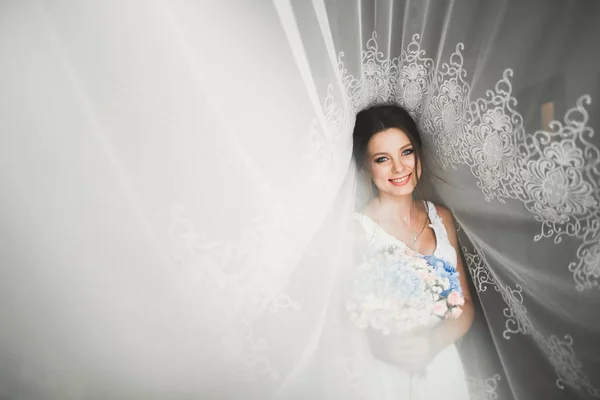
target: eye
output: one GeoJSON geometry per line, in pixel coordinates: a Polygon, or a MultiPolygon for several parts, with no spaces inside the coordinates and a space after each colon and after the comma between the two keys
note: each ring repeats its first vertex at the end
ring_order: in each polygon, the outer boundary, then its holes
{"type": "Polygon", "coordinates": [[[409,149],[405,149],[401,154],[404,156],[405,155],[409,155],[414,153],[414,150],[411,148],[407,148],[409,149]]]}
{"type": "Polygon", "coordinates": [[[388,160],[388,158],[384,156],[382,157],[380,157],[376,159],[375,160],[376,163],[382,163],[388,160]]]}

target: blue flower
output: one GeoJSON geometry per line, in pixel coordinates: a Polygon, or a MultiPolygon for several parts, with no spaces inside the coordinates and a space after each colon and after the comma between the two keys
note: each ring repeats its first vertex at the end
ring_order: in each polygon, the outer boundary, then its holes
{"type": "Polygon", "coordinates": [[[411,298],[417,298],[423,295],[425,289],[424,282],[418,276],[415,270],[407,264],[407,262],[401,258],[379,259],[374,261],[372,269],[370,271],[371,289],[373,293],[380,295],[386,294],[400,301],[404,302],[411,298]]]}
{"type": "Polygon", "coordinates": [[[449,293],[453,291],[457,291],[462,294],[462,289],[460,284],[459,275],[460,275],[454,266],[447,261],[443,259],[433,256],[425,256],[424,258],[433,269],[435,274],[442,278],[448,278],[450,285],[449,289],[446,290],[441,293],[441,297],[447,297],[449,293]]]}

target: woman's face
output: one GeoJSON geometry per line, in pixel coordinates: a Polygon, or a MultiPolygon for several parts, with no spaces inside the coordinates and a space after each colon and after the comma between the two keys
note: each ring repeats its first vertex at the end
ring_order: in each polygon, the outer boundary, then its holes
{"type": "Polygon", "coordinates": [[[389,129],[379,132],[372,136],[368,143],[367,150],[367,158],[366,162],[367,168],[374,182],[380,193],[385,193],[394,196],[399,196],[408,195],[412,193],[417,184],[417,180],[421,173],[421,162],[416,172],[415,168],[416,154],[408,137],[403,131],[397,128],[389,128],[389,129]]]}

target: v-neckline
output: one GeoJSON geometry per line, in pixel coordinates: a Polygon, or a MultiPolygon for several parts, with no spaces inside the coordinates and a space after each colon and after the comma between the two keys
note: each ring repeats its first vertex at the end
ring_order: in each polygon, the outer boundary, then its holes
{"type": "Polygon", "coordinates": [[[409,246],[403,241],[399,239],[395,236],[386,231],[383,227],[372,218],[363,213],[357,213],[366,218],[374,224],[379,230],[390,238],[399,243],[411,251],[412,251],[418,255],[424,257],[429,257],[434,256],[437,251],[439,246],[439,242],[436,231],[435,227],[433,226],[433,222],[430,216],[429,209],[429,204],[424,202],[425,208],[426,206],[427,217],[431,223],[427,224],[432,228],[435,241],[435,247],[431,255],[425,255],[416,251],[409,246]]]}

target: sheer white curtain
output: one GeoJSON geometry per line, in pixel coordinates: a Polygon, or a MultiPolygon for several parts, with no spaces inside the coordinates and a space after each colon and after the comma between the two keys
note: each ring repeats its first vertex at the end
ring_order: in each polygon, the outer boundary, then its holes
{"type": "Polygon", "coordinates": [[[349,226],[358,186],[350,158],[353,117],[357,109],[377,101],[396,101],[411,110],[418,120],[438,177],[429,183],[435,198],[452,209],[460,225],[464,256],[481,303],[476,324],[460,344],[475,399],[600,398],[600,353],[597,349],[600,264],[600,140],[597,136],[600,63],[595,48],[600,29],[600,8],[592,1],[499,2],[455,1],[223,1],[78,2],[64,1],[8,1],[0,4],[0,105],[2,206],[0,300],[0,392],[5,398],[78,399],[293,397],[350,395],[360,378],[360,366],[336,362],[345,358],[342,332],[336,332],[336,289],[349,262],[349,226]]]}
{"type": "MultiPolygon", "coordinates": [[[[599,299],[597,289],[600,263],[599,162],[598,138],[594,134],[598,108],[592,101],[598,94],[599,62],[591,52],[600,16],[598,5],[587,2],[500,2],[493,4],[479,2],[361,2],[352,10],[337,10],[333,3],[328,9],[339,51],[344,50],[343,65],[354,79],[350,85],[355,105],[376,100],[396,99],[417,114],[446,182],[433,183],[439,199],[453,210],[462,228],[465,256],[506,376],[492,374],[473,382],[491,392],[497,383],[500,398],[593,398],[598,396],[599,356],[593,344],[599,329],[594,317],[599,299]],[[358,45],[350,32],[358,30],[367,45],[359,65],[346,48],[358,45]]],[[[487,342],[466,339],[464,346],[487,342]]]]}

